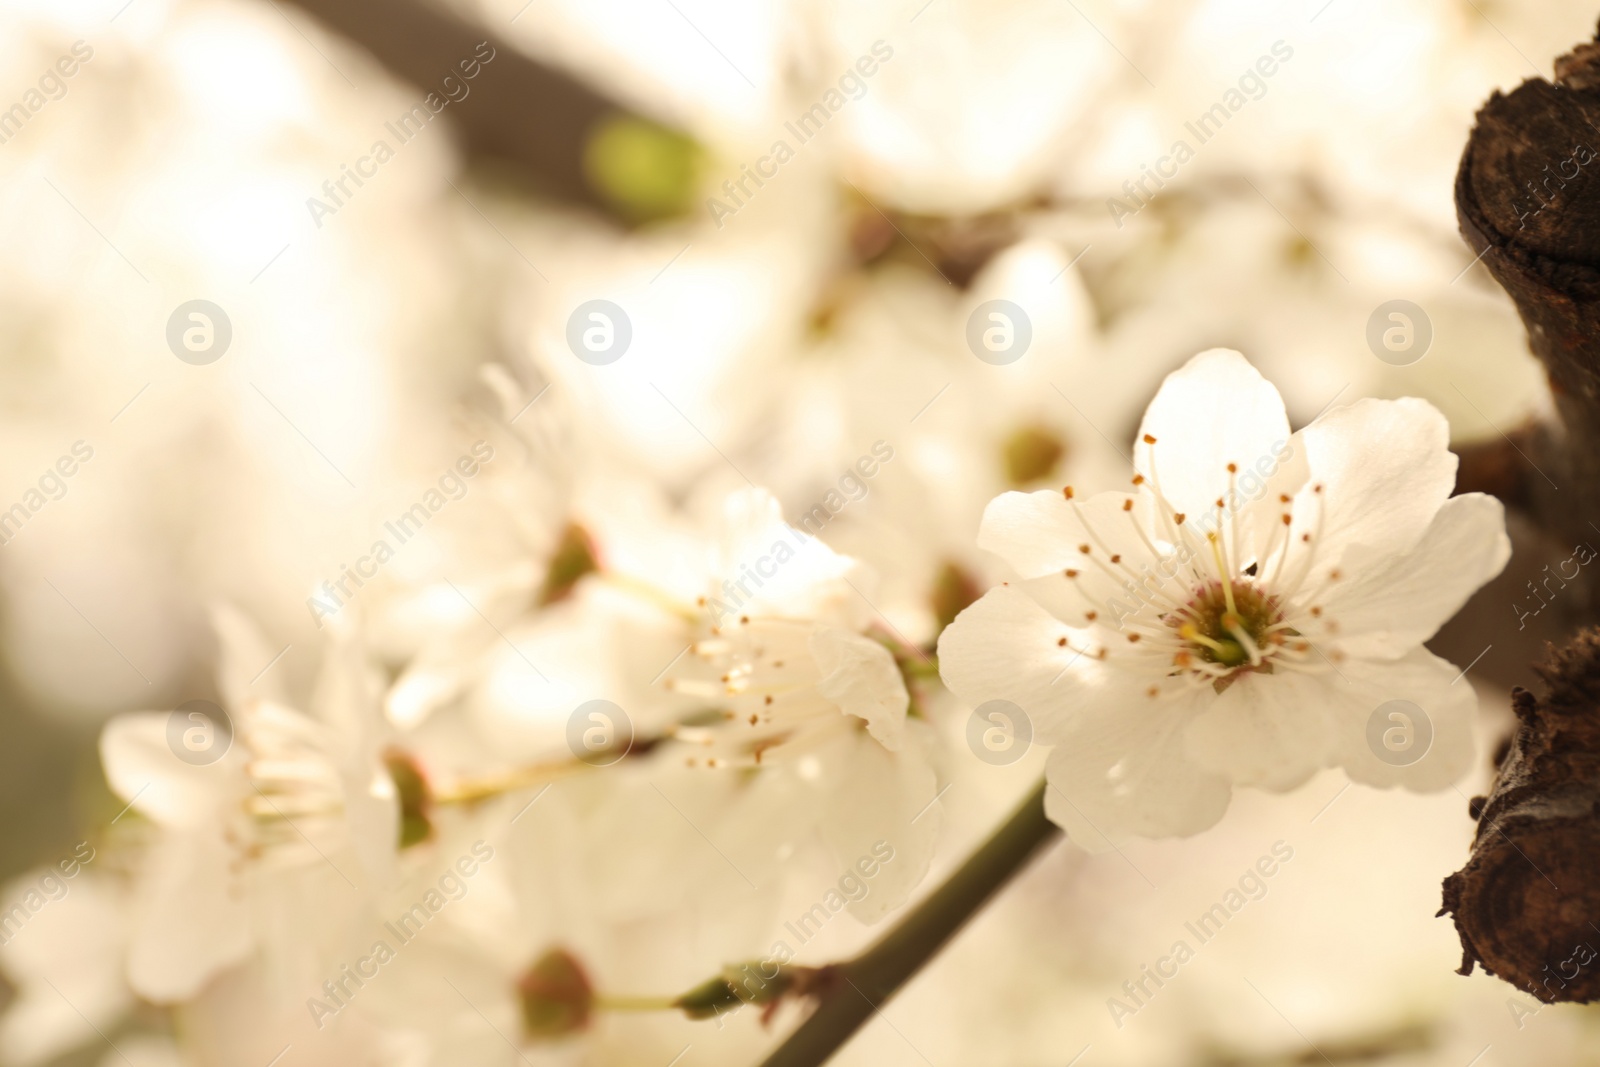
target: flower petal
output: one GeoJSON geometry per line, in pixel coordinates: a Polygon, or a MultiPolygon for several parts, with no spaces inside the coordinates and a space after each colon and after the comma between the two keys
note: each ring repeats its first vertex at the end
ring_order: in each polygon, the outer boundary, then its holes
{"type": "Polygon", "coordinates": [[[834,627],[822,627],[812,634],[809,640],[810,652],[822,676],[816,684],[816,691],[846,714],[858,717],[865,721],[869,733],[886,749],[897,752],[903,745],[909,696],[899,668],[890,652],[882,644],[855,633],[834,627]]]}
{"type": "Polygon", "coordinates": [[[986,507],[978,538],[979,547],[1003,557],[1024,579],[1048,578],[1057,582],[1070,581],[1065,594],[1083,603],[1069,617],[1080,618],[1082,608],[1096,609],[1115,598],[1126,599],[1125,584],[1160,568],[1163,559],[1151,550],[1167,551],[1165,542],[1147,534],[1156,527],[1151,496],[1144,493],[1103,492],[1083,500],[1068,500],[1059,492],[1041,491],[1032,493],[1007,492],[997,497],[986,507]]]}
{"type": "Polygon", "coordinates": [[[236,751],[209,765],[193,765],[178,759],[167,742],[169,713],[147,711],[121,714],[110,720],[101,731],[99,748],[106,779],[112,790],[145,816],[161,824],[183,826],[207,819],[233,788],[236,751]]]}
{"type": "Polygon", "coordinates": [[[1160,838],[1192,835],[1213,826],[1226,811],[1232,794],[1228,778],[1201,768],[1184,754],[1184,732],[1198,708],[1195,701],[1180,699],[1152,700],[1127,696],[1121,706],[1102,707],[1073,719],[1058,736],[1046,764],[1046,811],[1051,820],[1062,826],[1079,846],[1094,852],[1109,850],[1130,836],[1160,838]]]}
{"type": "Polygon", "coordinates": [[[941,678],[952,693],[974,708],[990,700],[1007,700],[1017,705],[1030,719],[1034,735],[1047,734],[1088,699],[1102,699],[1087,683],[1099,673],[1099,662],[1074,651],[1087,646],[1085,631],[1072,631],[1015,587],[1003,586],[992,589],[962,612],[941,634],[938,645],[941,678]]]}
{"type": "Polygon", "coordinates": [[[1145,413],[1134,452],[1135,464],[1145,477],[1153,477],[1163,495],[1177,511],[1197,516],[1213,510],[1217,498],[1226,498],[1231,488],[1228,464],[1235,464],[1241,472],[1265,457],[1273,457],[1292,436],[1281,396],[1240,353],[1225,348],[1203,351],[1167,377],[1145,413]],[[1147,436],[1157,439],[1154,447],[1144,443],[1147,436]]]}
{"type": "Polygon", "coordinates": [[[828,790],[825,815],[819,826],[843,871],[855,872],[868,889],[862,897],[849,903],[848,909],[860,922],[876,922],[903,904],[927,873],[943,815],[935,801],[937,784],[934,772],[915,743],[902,752],[889,751],[858,736],[851,740],[849,755],[841,759],[833,786],[828,790]],[[875,873],[869,880],[864,873],[875,866],[875,873]]]}
{"type": "Polygon", "coordinates": [[[1337,627],[1338,646],[1351,655],[1394,660],[1432,637],[1462,606],[1470,596],[1502,570],[1511,554],[1502,504],[1494,498],[1476,493],[1447,499],[1416,546],[1406,553],[1384,555],[1364,545],[1352,546],[1340,562],[1344,578],[1330,586],[1323,604],[1325,622],[1337,627]]]}
{"type": "Polygon", "coordinates": [[[135,906],[135,932],[129,952],[128,981],[134,990],[148,1000],[163,1003],[192,999],[216,972],[243,959],[253,946],[249,904],[232,883],[230,865],[233,857],[222,836],[221,828],[214,825],[162,836],[149,858],[148,872],[141,882],[135,906]]]}
{"type": "Polygon", "coordinates": [[[1416,546],[1453,489],[1458,459],[1449,450],[1449,425],[1433,405],[1413,397],[1394,400],[1364,399],[1326,414],[1299,432],[1311,467],[1312,480],[1294,500],[1295,530],[1302,529],[1302,513],[1322,509],[1309,550],[1315,552],[1319,568],[1335,566],[1349,546],[1359,544],[1390,555],[1416,546]],[[1308,500],[1309,496],[1322,496],[1320,506],[1308,500]]]}
{"type": "Polygon", "coordinates": [[[1237,677],[1187,729],[1186,752],[1206,769],[1228,776],[1235,784],[1280,791],[1291,789],[1334,761],[1332,727],[1326,709],[1330,697],[1328,675],[1283,670],[1273,674],[1249,674],[1237,677]]]}
{"type": "Polygon", "coordinates": [[[1333,691],[1335,701],[1331,708],[1337,759],[1352,780],[1380,787],[1400,786],[1420,793],[1446,789],[1470,770],[1476,751],[1472,728],[1477,706],[1476,695],[1458,668],[1421,647],[1401,659],[1393,661],[1352,661],[1342,668],[1344,677],[1333,691]]]}

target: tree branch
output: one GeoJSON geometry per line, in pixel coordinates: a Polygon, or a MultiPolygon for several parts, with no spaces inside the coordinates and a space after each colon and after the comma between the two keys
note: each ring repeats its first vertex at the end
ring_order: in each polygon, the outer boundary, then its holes
{"type": "Polygon", "coordinates": [[[495,47],[495,58],[472,83],[469,95],[449,108],[469,157],[507,164],[540,194],[609,211],[615,206],[597,190],[584,170],[584,149],[598,121],[626,110],[567,74],[537,62],[491,30],[427,0],[289,0],[367,51],[395,75],[426,92],[440,92],[442,78],[457,71],[457,63],[472,58],[480,41],[495,47]]]}
{"type": "Polygon", "coordinates": [[[920,903],[879,941],[855,959],[829,969],[829,982],[816,996],[817,1008],[764,1062],[762,1067],[813,1067],[826,1061],[855,1034],[860,1027],[960,931],[963,926],[1045,846],[1055,840],[1061,830],[1044,815],[1045,782],[1041,781],[1007,820],[943,885],[920,903]]]}
{"type": "MultiPolygon", "coordinates": [[[[1479,112],[1456,176],[1455,197],[1462,236],[1514,301],[1528,331],[1531,350],[1544,365],[1556,404],[1559,423],[1529,429],[1516,443],[1526,467],[1520,480],[1505,482],[1505,470],[1475,469],[1474,474],[1503,480],[1513,498],[1567,545],[1594,536],[1590,522],[1600,523],[1600,195],[1600,49],[1586,43],[1556,61],[1557,80],[1530,79],[1508,94],[1495,93],[1479,112]]],[[[1600,603],[1591,585],[1586,598],[1592,608],[1600,603]]]]}
{"type": "Polygon", "coordinates": [[[1452,913],[1464,948],[1460,973],[1470,974],[1475,964],[1547,1002],[1600,1000],[1599,928],[1600,912],[1600,631],[1588,630],[1539,669],[1548,690],[1541,699],[1521,687],[1513,691],[1513,706],[1520,720],[1490,795],[1473,799],[1470,811],[1480,822],[1468,865],[1445,880],[1442,914],[1452,913]]]}

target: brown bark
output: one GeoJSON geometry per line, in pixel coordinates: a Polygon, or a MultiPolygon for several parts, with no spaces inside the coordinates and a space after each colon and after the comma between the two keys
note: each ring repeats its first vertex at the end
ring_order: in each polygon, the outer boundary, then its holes
{"type": "MultiPolygon", "coordinates": [[[[1480,467],[1472,473],[1497,482],[1504,498],[1527,509],[1558,541],[1569,544],[1595,536],[1590,521],[1600,525],[1600,48],[1588,43],[1556,61],[1556,82],[1533,78],[1507,94],[1495,93],[1480,111],[1457,173],[1455,197],[1463,237],[1514,301],[1528,331],[1531,350],[1544,363],[1559,417],[1557,422],[1518,436],[1517,446],[1525,457],[1517,467],[1480,467]]],[[[1598,602],[1591,589],[1587,596],[1591,609],[1598,602]]]]}
{"type": "Polygon", "coordinates": [[[1600,632],[1591,628],[1538,669],[1547,690],[1540,699],[1520,687],[1513,691],[1513,707],[1519,720],[1490,795],[1473,799],[1469,808],[1479,823],[1469,863],[1445,881],[1442,914],[1452,913],[1463,945],[1462,974],[1471,974],[1474,964],[1543,1000],[1587,1002],[1600,998],[1600,771],[1600,632]]]}
{"type": "MultiPolygon", "coordinates": [[[[1555,62],[1555,82],[1533,78],[1507,94],[1495,93],[1479,112],[1457,174],[1455,197],[1463,237],[1513,299],[1528,331],[1530,347],[1545,367],[1559,417],[1554,423],[1520,430],[1509,448],[1494,447],[1463,458],[1466,476],[1528,512],[1557,543],[1586,544],[1600,534],[1600,164],[1600,45],[1586,43],[1555,62]]],[[[1468,864],[1445,881],[1442,914],[1452,914],[1463,945],[1463,975],[1478,965],[1545,1002],[1600,1000],[1600,630],[1588,629],[1537,669],[1545,692],[1512,691],[1518,725],[1502,757],[1493,790],[1468,806],[1479,825],[1468,864]]],[[[1595,582],[1574,590],[1592,619],[1600,602],[1595,582]]]]}
{"type": "Polygon", "coordinates": [[[605,210],[613,207],[590,182],[583,168],[584,146],[597,121],[625,109],[575,79],[524,54],[493,31],[428,0],[290,0],[330,28],[368,51],[394,75],[415,85],[420,93],[439,92],[443,77],[456,71],[458,62],[471,58],[480,41],[495,47],[495,58],[471,84],[468,96],[448,109],[470,159],[499,163],[540,194],[605,210]]]}

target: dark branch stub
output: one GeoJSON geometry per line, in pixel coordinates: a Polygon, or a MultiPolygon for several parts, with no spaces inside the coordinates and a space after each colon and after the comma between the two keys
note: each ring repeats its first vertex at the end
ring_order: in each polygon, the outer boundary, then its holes
{"type": "Polygon", "coordinates": [[[1538,669],[1548,691],[1540,698],[1520,687],[1512,693],[1518,724],[1489,797],[1473,799],[1469,808],[1479,823],[1469,864],[1445,880],[1442,914],[1452,913],[1463,947],[1462,974],[1471,974],[1474,964],[1546,1002],[1600,1000],[1600,760],[1600,630],[1587,630],[1538,669]]]}
{"type": "MultiPolygon", "coordinates": [[[[1558,422],[1531,430],[1519,444],[1521,486],[1504,494],[1529,512],[1559,541],[1570,544],[1594,536],[1590,521],[1600,524],[1600,45],[1584,44],[1555,62],[1556,80],[1531,79],[1507,94],[1496,92],[1479,112],[1456,177],[1455,198],[1462,235],[1515,303],[1528,332],[1531,350],[1543,362],[1555,401],[1558,422]]],[[[1590,607],[1600,605],[1591,588],[1590,607]]]]}

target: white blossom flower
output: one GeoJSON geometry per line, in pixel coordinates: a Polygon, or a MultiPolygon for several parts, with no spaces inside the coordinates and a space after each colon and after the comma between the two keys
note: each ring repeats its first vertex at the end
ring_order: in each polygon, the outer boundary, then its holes
{"type": "Polygon", "coordinates": [[[303,895],[314,887],[290,888],[299,874],[312,871],[325,895],[358,909],[365,900],[350,875],[371,888],[390,879],[401,837],[402,800],[380,746],[377,692],[353,636],[342,633],[327,657],[308,715],[285,704],[270,675],[249,681],[272,656],[248,620],[226,608],[215,614],[222,649],[217,675],[235,735],[222,757],[201,765],[180,759],[170,744],[169,712],[135,711],[114,717],[101,732],[100,753],[108,784],[138,813],[154,823],[158,833],[142,860],[130,916],[129,982],[139,995],[158,1002],[189,999],[217,972],[243,961],[260,945],[273,943],[268,932],[278,920],[304,919],[303,934],[336,922],[344,911],[325,902],[306,909],[303,895]],[[295,909],[292,916],[273,916],[273,904],[295,909]]]}
{"type": "Polygon", "coordinates": [[[927,871],[939,822],[934,802],[937,778],[928,756],[931,735],[913,715],[901,664],[889,644],[907,656],[919,655],[876,624],[869,575],[860,564],[783,522],[779,505],[765,490],[749,489],[726,497],[696,607],[688,612],[690,645],[661,682],[696,708],[672,733],[690,749],[671,785],[680,789],[705,776],[750,775],[732,798],[703,787],[703,798],[718,799],[717,827],[740,842],[736,851],[784,859],[811,836],[819,834],[846,868],[883,840],[900,856],[869,897],[849,905],[854,916],[874,922],[902,903],[927,871]]]}
{"type": "Polygon", "coordinates": [[[32,871],[4,885],[1,908],[9,905],[0,937],[0,969],[15,986],[16,994],[0,1017],[0,1055],[8,1064],[29,1065],[52,1061],[70,1049],[95,1039],[95,1028],[109,1029],[121,1020],[135,1003],[122,970],[127,944],[127,908],[115,880],[74,867],[68,881],[53,867],[32,871]],[[18,906],[25,908],[21,926],[15,925],[18,906]]]}
{"type": "Polygon", "coordinates": [[[1037,735],[1054,746],[1047,765],[1049,813],[1088,848],[1131,834],[1153,837],[1193,834],[1214,824],[1228,805],[1232,785],[1288,790],[1322,767],[1340,765],[1357,782],[1424,790],[1444,788],[1468,767],[1475,696],[1456,668],[1421,647],[1475,590],[1501,570],[1510,552],[1500,503],[1479,493],[1450,498],[1455,468],[1445,419],[1426,402],[1365,400],[1334,410],[1291,435],[1280,395],[1236,352],[1212,349],[1169,376],[1148,409],[1135,448],[1134,490],[1074,499],[1073,491],[1003,494],[986,510],[979,544],[1005,558],[1023,579],[992,590],[957,619],[940,640],[941,673],[951,689],[968,701],[1010,700],[1035,720],[1037,735]],[[1430,747],[1405,767],[1381,758],[1368,742],[1368,719],[1389,700],[1407,700],[1421,709],[1430,747]]]}

